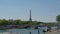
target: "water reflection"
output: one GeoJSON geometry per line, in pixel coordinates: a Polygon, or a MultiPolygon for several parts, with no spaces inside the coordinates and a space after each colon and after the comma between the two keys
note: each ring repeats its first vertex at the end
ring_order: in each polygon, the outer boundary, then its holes
{"type": "MultiPolygon", "coordinates": [[[[44,30],[48,31],[47,30],[47,27],[39,27],[39,29],[12,29],[4,30],[0,30],[0,34],[2,33],[6,34],[4,33],[8,34],[11,33],[9,34],[15,33],[13,34],[44,34],[43,31],[44,30]],[[39,33],[38,32],[39,30],[39,33]]],[[[52,30],[58,28],[56,27],[52,27],[52,30]]]]}

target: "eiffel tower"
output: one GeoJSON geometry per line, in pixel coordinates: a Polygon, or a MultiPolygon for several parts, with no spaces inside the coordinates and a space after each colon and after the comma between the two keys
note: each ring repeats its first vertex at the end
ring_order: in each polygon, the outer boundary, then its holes
{"type": "Polygon", "coordinates": [[[31,12],[31,8],[30,10],[30,16],[29,21],[32,21],[31,12]]]}

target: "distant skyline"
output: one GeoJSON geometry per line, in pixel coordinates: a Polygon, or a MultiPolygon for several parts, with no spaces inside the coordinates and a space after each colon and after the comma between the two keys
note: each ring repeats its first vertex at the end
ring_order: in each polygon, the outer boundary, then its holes
{"type": "Polygon", "coordinates": [[[25,20],[29,20],[29,12],[31,8],[32,16],[32,20],[36,21],[49,22],[55,22],[56,20],[56,16],[59,15],[60,15],[60,0],[0,0],[0,19],[18,19],[25,20]]]}

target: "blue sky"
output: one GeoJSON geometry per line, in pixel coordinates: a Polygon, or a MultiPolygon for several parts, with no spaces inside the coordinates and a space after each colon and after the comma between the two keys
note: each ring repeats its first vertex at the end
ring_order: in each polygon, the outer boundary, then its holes
{"type": "Polygon", "coordinates": [[[31,8],[32,14],[32,19],[36,21],[50,22],[55,22],[57,20],[55,20],[57,15],[59,15],[60,13],[60,0],[0,0],[0,19],[18,19],[25,20],[29,20],[29,11],[31,8]]]}

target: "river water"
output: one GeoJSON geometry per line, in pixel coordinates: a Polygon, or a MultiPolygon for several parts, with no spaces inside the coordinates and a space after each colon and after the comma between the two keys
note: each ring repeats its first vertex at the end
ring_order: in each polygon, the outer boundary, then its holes
{"type": "MultiPolygon", "coordinates": [[[[12,29],[4,30],[0,30],[0,33],[8,32],[13,33],[11,32],[16,32],[21,34],[44,34],[43,31],[44,30],[42,29],[47,30],[47,27],[39,27],[39,29],[12,29]],[[39,32],[40,33],[38,33],[38,32],[39,32]]],[[[56,27],[52,27],[52,31],[54,29],[56,29],[56,27]]]]}
{"type": "Polygon", "coordinates": [[[38,34],[38,30],[40,34],[43,34],[42,30],[34,29],[9,29],[7,30],[0,30],[0,33],[8,32],[13,33],[11,32],[16,32],[22,34],[30,34],[31,31],[31,34],[38,34]]]}

